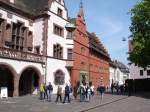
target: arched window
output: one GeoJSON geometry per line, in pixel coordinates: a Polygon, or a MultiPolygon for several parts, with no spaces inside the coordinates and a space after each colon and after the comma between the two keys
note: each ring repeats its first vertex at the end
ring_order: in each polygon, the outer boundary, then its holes
{"type": "Polygon", "coordinates": [[[54,76],[54,80],[56,85],[63,85],[65,80],[65,76],[64,73],[60,70],[59,70],[55,72],[54,76]]]}

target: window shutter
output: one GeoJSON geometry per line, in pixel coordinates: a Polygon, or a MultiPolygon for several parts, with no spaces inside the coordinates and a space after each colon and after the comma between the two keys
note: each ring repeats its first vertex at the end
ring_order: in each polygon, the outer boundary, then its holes
{"type": "Polygon", "coordinates": [[[6,28],[5,33],[5,42],[12,42],[12,35],[11,37],[12,31],[12,25],[11,24],[7,24],[5,28],[6,28]]]}
{"type": "Polygon", "coordinates": [[[27,46],[28,48],[32,48],[33,46],[33,35],[31,31],[28,32],[27,41],[27,46]]]}

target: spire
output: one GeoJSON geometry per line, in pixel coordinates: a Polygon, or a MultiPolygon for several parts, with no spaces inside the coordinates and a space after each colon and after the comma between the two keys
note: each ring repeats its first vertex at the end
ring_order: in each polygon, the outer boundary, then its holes
{"type": "Polygon", "coordinates": [[[83,3],[82,0],[80,0],[80,6],[78,16],[79,16],[84,20],[85,20],[84,15],[83,7],[83,3]]]}

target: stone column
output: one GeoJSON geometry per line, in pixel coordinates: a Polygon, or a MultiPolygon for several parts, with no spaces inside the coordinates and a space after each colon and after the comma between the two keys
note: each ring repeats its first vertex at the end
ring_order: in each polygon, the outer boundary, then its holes
{"type": "Polygon", "coordinates": [[[16,75],[14,78],[14,88],[13,97],[15,97],[19,96],[19,76],[16,75]]]}

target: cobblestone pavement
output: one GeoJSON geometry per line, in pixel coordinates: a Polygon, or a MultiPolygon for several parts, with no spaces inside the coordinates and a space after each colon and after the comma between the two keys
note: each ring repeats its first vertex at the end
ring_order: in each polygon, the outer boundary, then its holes
{"type": "Polygon", "coordinates": [[[150,99],[146,98],[139,97],[133,96],[130,97],[121,95],[115,95],[105,94],[104,97],[105,98],[101,101],[99,96],[98,95],[94,96],[90,102],[82,102],[82,103],[77,100],[76,101],[74,100],[69,104],[55,103],[55,96],[53,97],[53,101],[51,102],[44,101],[40,101],[37,96],[27,96],[15,98],[9,98],[4,100],[0,100],[0,112],[101,112],[99,111],[104,112],[150,112],[150,99]]]}

